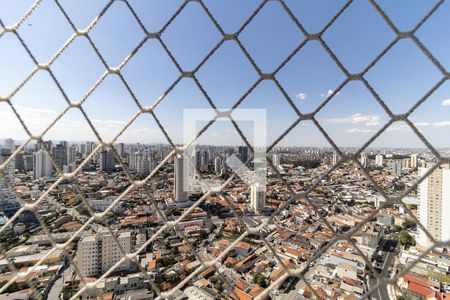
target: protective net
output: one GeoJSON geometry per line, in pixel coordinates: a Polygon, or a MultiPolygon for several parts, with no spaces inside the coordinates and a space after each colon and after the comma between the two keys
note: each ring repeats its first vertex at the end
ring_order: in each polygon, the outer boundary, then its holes
{"type": "MultiPolygon", "coordinates": [[[[436,241],[402,200],[435,170],[441,165],[450,162],[449,158],[441,154],[425,137],[410,119],[410,115],[420,106],[450,77],[448,71],[415,34],[439,8],[445,1],[437,1],[434,5],[410,31],[404,32],[399,30],[389,16],[375,0],[370,1],[374,11],[381,17],[395,36],[382,51],[358,74],[351,73],[328,44],[323,36],[355,1],[348,1],[335,13],[321,30],[315,33],[308,32],[285,1],[260,1],[255,10],[244,20],[236,32],[226,33],[205,2],[200,0],[183,1],[161,29],[156,32],[149,31],[139,13],[128,0],[109,1],[86,28],[77,28],[61,1],[53,0],[59,11],[74,32],[47,62],[39,62],[21,35],[19,30],[40,7],[42,0],[34,2],[18,21],[11,25],[5,24],[0,18],[0,40],[9,35],[16,37],[35,66],[8,95],[0,95],[0,102],[8,106],[29,137],[0,165],[3,186],[15,193],[14,184],[10,166],[30,143],[40,142],[51,157],[58,176],[56,181],[45,188],[45,192],[33,201],[20,200],[20,209],[0,227],[0,233],[4,233],[25,212],[33,214],[52,247],[29,268],[18,270],[12,257],[5,256],[12,277],[0,289],[1,294],[17,281],[25,281],[36,297],[43,294],[31,275],[53,255],[69,249],[97,221],[102,220],[118,204],[137,191],[146,195],[147,202],[164,223],[136,249],[124,249],[119,237],[107,222],[103,227],[108,231],[120,253],[121,258],[98,278],[89,280],[82,276],[72,255],[67,255],[66,260],[81,281],[80,285],[72,291],[71,299],[77,299],[102,282],[125,264],[138,261],[140,255],[155,241],[164,237],[166,232],[173,230],[210,196],[210,192],[203,195],[191,206],[178,216],[166,217],[155,201],[150,188],[151,179],[184,148],[177,146],[161,122],[155,109],[165,101],[167,95],[185,78],[191,78],[211,107],[220,115],[214,97],[210,96],[197,78],[197,74],[216,52],[227,43],[235,43],[258,75],[257,79],[239,98],[230,110],[236,109],[262,81],[271,81],[281,93],[296,116],[296,121],[267,148],[267,156],[300,122],[310,121],[325,138],[340,159],[331,167],[317,178],[303,191],[294,191],[288,179],[268,160],[269,169],[284,186],[288,201],[284,202],[270,217],[254,227],[240,213],[232,212],[244,231],[214,257],[196,251],[195,246],[180,230],[180,237],[200,265],[172,287],[166,289],[155,283],[155,278],[137,262],[142,277],[147,278],[156,298],[175,298],[203,272],[211,269],[223,285],[224,294],[236,299],[240,297],[225,273],[223,258],[245,239],[256,236],[265,248],[276,260],[279,267],[279,275],[254,299],[264,299],[290,278],[299,279],[314,298],[331,298],[313,284],[308,274],[314,264],[321,260],[330,248],[344,244],[375,277],[374,284],[363,287],[362,298],[370,297],[381,289],[398,289],[397,282],[400,277],[408,273],[420,260],[437,247],[449,246],[448,242],[436,241]],[[367,147],[393,124],[400,121],[404,122],[424,144],[436,159],[435,164],[413,184],[396,196],[388,195],[361,162],[360,157],[367,147]],[[383,209],[394,204],[400,206],[406,215],[417,223],[421,230],[425,231],[433,245],[421,255],[410,261],[408,265],[392,277],[384,276],[383,272],[375,269],[373,262],[355,242],[354,236],[359,231],[383,209]],[[440,72],[441,79],[428,91],[404,114],[394,114],[387,104],[367,79],[366,75],[396,44],[405,39],[411,41],[440,72]],[[360,82],[378,102],[389,117],[389,121],[379,130],[357,151],[345,152],[339,147],[317,120],[316,115],[348,84],[354,81],[360,82]],[[333,92],[328,93],[323,102],[312,113],[302,113],[276,76],[287,66],[295,55],[312,41],[317,41],[346,77],[333,92]],[[372,185],[374,190],[383,196],[384,202],[373,210],[347,231],[341,231],[320,211],[320,206],[311,199],[323,180],[347,164],[356,166],[360,175],[372,185]],[[240,36],[269,2],[277,2],[304,38],[273,72],[264,73],[252,55],[241,41],[240,36]],[[280,226],[275,220],[290,203],[302,203],[314,212],[328,233],[327,241],[300,265],[292,264],[273,247],[272,237],[264,231],[272,225],[280,226]],[[164,40],[164,34],[185,9],[192,5],[199,6],[221,36],[220,40],[214,45],[194,68],[187,70],[179,63],[164,40]],[[143,180],[137,180],[130,172],[126,163],[113,146],[121,135],[143,114],[153,119],[171,147],[169,153],[143,180]],[[165,92],[149,106],[144,106],[133,90],[132,86],[122,74],[122,70],[150,39],[159,43],[180,74],[167,88],[165,92]],[[66,113],[75,110],[80,111],[99,143],[73,172],[64,173],[53,154],[43,140],[44,135],[62,119],[66,113]],[[12,98],[39,72],[47,72],[66,101],[65,108],[40,135],[33,135],[24,121],[12,98]],[[84,107],[86,100],[107,78],[114,76],[122,82],[138,110],[111,140],[105,140],[99,133],[98,124],[89,118],[84,107]],[[110,205],[105,211],[95,213],[86,200],[79,186],[84,166],[106,148],[111,149],[117,162],[122,166],[130,183],[110,205]],[[137,23],[144,36],[117,66],[109,65],[102,52],[90,36],[91,32],[110,9],[117,5],[130,13],[137,23]],[[83,38],[93,50],[104,71],[92,86],[76,102],[68,96],[63,85],[53,71],[52,66],[73,42],[83,38]],[[52,192],[63,182],[71,182],[79,193],[81,202],[86,208],[89,216],[78,230],[73,233],[65,242],[60,243],[36,208],[53,196],[52,192]]],[[[214,194],[233,208],[233,201],[225,191],[227,187],[237,176],[233,175],[214,194]]],[[[217,119],[213,119],[200,131],[196,138],[200,137],[217,119]]],[[[247,141],[237,123],[232,123],[243,140],[247,141]]],[[[288,232],[288,228],[282,227],[281,231],[288,232]]]]}

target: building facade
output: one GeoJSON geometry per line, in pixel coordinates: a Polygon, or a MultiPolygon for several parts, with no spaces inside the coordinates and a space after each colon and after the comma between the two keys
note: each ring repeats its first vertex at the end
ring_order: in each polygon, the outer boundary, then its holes
{"type": "MultiPolygon", "coordinates": [[[[441,166],[436,169],[420,183],[418,193],[418,195],[420,202],[418,210],[419,214],[419,220],[433,237],[440,241],[448,241],[450,238],[450,219],[447,215],[450,211],[450,165],[446,164],[441,166]]],[[[431,242],[426,235],[424,231],[419,228],[418,245],[425,247],[430,246],[431,242]]],[[[428,172],[429,168],[419,168],[420,174],[422,177],[428,172]]]]}
{"type": "Polygon", "coordinates": [[[48,152],[41,149],[34,154],[34,178],[51,177],[52,175],[53,167],[52,160],[48,152]]]}
{"type": "Polygon", "coordinates": [[[184,202],[188,200],[188,196],[186,190],[185,192],[184,183],[184,160],[182,155],[181,154],[177,154],[174,158],[174,193],[175,201],[178,202],[184,202]]]}
{"type": "MultiPolygon", "coordinates": [[[[96,235],[91,235],[83,237],[78,243],[77,260],[77,265],[82,276],[96,276],[106,272],[120,260],[122,259],[123,255],[118,246],[117,243],[119,243],[125,253],[131,253],[132,249],[132,237],[131,232],[120,232],[116,237],[108,233],[104,232],[96,235]]],[[[130,270],[130,261],[124,261],[114,270],[117,272],[130,270]]]]}
{"type": "Polygon", "coordinates": [[[254,211],[257,213],[261,212],[265,208],[266,196],[266,192],[263,186],[256,184],[255,184],[251,186],[251,205],[254,211]]]}
{"type": "Polygon", "coordinates": [[[375,157],[375,162],[376,166],[382,167],[384,162],[384,158],[383,155],[379,154],[378,153],[375,157]]]}

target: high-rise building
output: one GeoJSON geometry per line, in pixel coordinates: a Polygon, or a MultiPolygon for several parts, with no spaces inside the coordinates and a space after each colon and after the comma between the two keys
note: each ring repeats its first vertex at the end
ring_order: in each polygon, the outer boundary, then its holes
{"type": "Polygon", "coordinates": [[[71,164],[75,162],[76,161],[76,157],[77,149],[76,145],[70,145],[67,149],[67,159],[66,164],[71,164]]]}
{"type": "Polygon", "coordinates": [[[34,156],[30,154],[31,155],[28,155],[24,156],[24,167],[26,172],[33,171],[34,169],[34,156]]]}
{"type": "Polygon", "coordinates": [[[91,154],[95,147],[95,143],[93,142],[86,142],[85,149],[85,153],[87,157],[90,153],[91,154]]]}
{"type": "MultiPolygon", "coordinates": [[[[10,184],[14,182],[14,178],[13,176],[14,172],[12,164],[8,164],[5,169],[0,175],[0,212],[4,213],[10,217],[19,209],[20,209],[20,205],[15,196],[13,189],[10,184]]],[[[9,157],[7,156],[0,155],[0,164],[4,162],[9,157]]]]}
{"type": "Polygon", "coordinates": [[[253,184],[251,187],[251,205],[254,211],[257,213],[261,212],[265,208],[266,194],[264,187],[259,184],[253,184]]]}
{"type": "Polygon", "coordinates": [[[408,158],[406,158],[402,160],[402,168],[406,169],[410,169],[411,167],[411,160],[408,158]]]}
{"type": "Polygon", "coordinates": [[[215,173],[216,175],[220,175],[222,171],[222,158],[219,156],[218,155],[215,159],[214,163],[214,167],[215,173]]]}
{"type": "MultiPolygon", "coordinates": [[[[450,165],[446,164],[447,165],[442,165],[436,169],[419,184],[418,194],[419,200],[419,206],[418,210],[419,216],[419,220],[430,234],[438,241],[448,241],[450,238],[450,218],[447,216],[450,211],[450,165]]],[[[418,245],[425,247],[430,246],[431,242],[423,231],[419,227],[418,245]]],[[[429,168],[420,168],[419,170],[420,176],[424,176],[428,172],[429,168]]]]}
{"type": "Polygon", "coordinates": [[[243,163],[246,163],[248,159],[248,147],[244,146],[239,146],[238,149],[238,155],[240,159],[243,163]]]}
{"type": "Polygon", "coordinates": [[[361,153],[361,155],[360,162],[361,164],[365,169],[368,165],[368,158],[366,153],[361,153]]]}
{"type": "Polygon", "coordinates": [[[121,157],[125,155],[125,147],[124,143],[119,143],[115,145],[115,148],[119,156],[121,157]]]}
{"type": "Polygon", "coordinates": [[[138,151],[134,151],[130,153],[129,152],[129,157],[128,161],[129,169],[132,170],[136,170],[137,156],[141,155],[142,154],[138,151]]]}
{"type": "MultiPolygon", "coordinates": [[[[109,232],[102,232],[96,235],[91,235],[85,236],[78,242],[77,259],[77,266],[82,276],[94,276],[102,274],[106,272],[120,260],[122,259],[123,255],[118,246],[117,243],[119,243],[125,253],[132,253],[132,236],[131,232],[122,232],[113,237],[109,232]]],[[[130,261],[123,261],[115,271],[129,271],[130,267],[130,261]]]]}
{"type": "Polygon", "coordinates": [[[200,171],[205,172],[207,172],[209,168],[209,155],[208,151],[202,151],[200,155],[200,171]]]}
{"type": "Polygon", "coordinates": [[[146,157],[145,155],[141,154],[137,156],[136,156],[135,160],[136,172],[139,176],[146,176],[150,174],[152,165],[150,157],[146,157]]]}
{"type": "Polygon", "coordinates": [[[13,139],[9,138],[8,138],[4,140],[4,144],[3,148],[6,149],[10,150],[10,153],[13,153],[15,149],[15,143],[13,139]]]}
{"type": "Polygon", "coordinates": [[[53,165],[52,160],[49,154],[45,151],[41,149],[34,154],[34,178],[51,177],[52,175],[53,165]]]}
{"type": "Polygon", "coordinates": [[[109,148],[108,150],[104,149],[100,152],[99,170],[103,172],[110,172],[114,170],[115,168],[115,159],[114,154],[109,148]]]}
{"type": "Polygon", "coordinates": [[[392,173],[396,175],[401,175],[402,171],[402,160],[395,160],[392,167],[392,173]]]}
{"type": "Polygon", "coordinates": [[[57,165],[60,170],[62,170],[63,166],[67,164],[67,145],[62,142],[53,147],[52,150],[52,156],[56,165],[57,165]]]}
{"type": "Polygon", "coordinates": [[[26,170],[25,169],[24,157],[22,153],[19,153],[15,156],[14,161],[15,165],[15,169],[21,172],[26,170]]]}
{"type": "Polygon", "coordinates": [[[375,162],[376,166],[382,167],[384,162],[384,158],[382,154],[377,154],[375,157],[375,162]]]}
{"type": "Polygon", "coordinates": [[[275,167],[279,167],[281,164],[281,158],[280,154],[273,154],[272,157],[272,162],[275,167]]]}
{"type": "Polygon", "coordinates": [[[37,144],[36,143],[37,148],[36,151],[38,150],[51,151],[51,150],[53,146],[53,145],[52,141],[43,141],[41,142],[37,144]]]}
{"type": "Polygon", "coordinates": [[[86,157],[86,146],[85,144],[81,144],[77,146],[79,146],[79,151],[82,157],[86,157]]]}
{"type": "Polygon", "coordinates": [[[175,201],[178,202],[182,202],[187,201],[188,197],[184,187],[184,160],[182,155],[181,154],[177,154],[174,158],[174,193],[175,201]]]}
{"type": "Polygon", "coordinates": [[[333,152],[332,161],[332,165],[336,165],[338,163],[339,159],[339,157],[337,153],[335,152],[333,152]]]}
{"type": "Polygon", "coordinates": [[[418,168],[418,155],[416,154],[412,154],[410,158],[410,162],[411,162],[410,164],[411,168],[415,169],[418,168]]]}

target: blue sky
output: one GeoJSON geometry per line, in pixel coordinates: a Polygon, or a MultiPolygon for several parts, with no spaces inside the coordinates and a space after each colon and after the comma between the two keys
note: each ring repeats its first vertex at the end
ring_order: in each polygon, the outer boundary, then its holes
{"type": "MultiPolygon", "coordinates": [[[[366,78],[394,113],[404,113],[442,78],[441,73],[410,40],[401,40],[366,74],[366,78]]],[[[350,73],[358,73],[394,39],[395,35],[367,0],[353,2],[323,35],[323,39],[350,73]]],[[[317,120],[338,146],[361,146],[389,120],[387,114],[361,82],[350,82],[316,115],[317,120]]],[[[310,41],[275,75],[297,108],[304,113],[313,112],[345,79],[345,75],[318,41],[310,41]]],[[[278,1],[269,1],[241,33],[239,39],[263,72],[272,72],[305,38],[278,1]]],[[[218,108],[230,108],[254,83],[259,76],[235,41],[226,41],[196,73],[199,82],[218,108]]],[[[183,70],[193,70],[221,38],[220,33],[197,2],[190,2],[160,36],[183,70]]],[[[157,40],[148,40],[123,68],[122,73],[138,101],[144,106],[151,106],[179,76],[180,72],[157,40]]],[[[124,3],[116,0],[89,34],[108,66],[118,66],[144,38],[144,33],[124,3]]],[[[139,109],[118,76],[112,75],[107,77],[87,99],[83,107],[102,138],[110,140],[139,109]]],[[[11,101],[33,134],[39,135],[68,104],[47,72],[39,71],[15,94],[11,101]]],[[[106,69],[87,40],[81,37],[75,39],[50,67],[70,101],[78,102],[106,69]]],[[[72,29],[52,0],[43,0],[37,9],[17,31],[40,63],[47,63],[72,34],[72,29]]],[[[155,113],[174,142],[182,142],[183,108],[208,108],[209,104],[193,80],[184,77],[156,108],[155,113]]],[[[448,136],[450,126],[450,84],[444,83],[409,118],[435,147],[450,147],[448,136]]],[[[241,103],[240,108],[267,108],[267,139],[269,145],[296,120],[295,112],[272,81],[262,81],[241,103]]],[[[33,63],[14,35],[5,33],[0,39],[0,96],[8,96],[33,68],[33,63]]],[[[417,36],[446,69],[450,69],[448,51],[450,44],[450,2],[445,2],[439,9],[417,32],[417,36]]],[[[286,4],[309,33],[318,33],[346,1],[332,0],[285,0],[286,4]]],[[[204,0],[205,4],[226,33],[236,32],[261,1],[257,0],[204,0]]],[[[437,1],[402,0],[392,1],[384,0],[378,2],[400,30],[410,31],[437,1]]],[[[178,0],[129,1],[148,31],[159,31],[184,1],[178,0]]],[[[81,141],[95,139],[81,113],[70,109],[43,138],[81,141]]],[[[165,138],[149,115],[142,115],[119,137],[120,141],[148,143],[164,142],[165,138]]],[[[61,0],[61,4],[78,29],[86,28],[108,1],[79,1],[61,0]]],[[[395,123],[374,142],[371,146],[402,147],[421,147],[421,142],[405,124],[395,123]]],[[[311,122],[302,122],[280,141],[280,145],[328,146],[327,141],[311,122]]],[[[243,144],[230,124],[217,124],[207,131],[201,142],[213,144],[243,144]]],[[[25,134],[5,103],[0,103],[0,137],[25,138],[25,134]]],[[[14,24],[33,2],[0,0],[0,18],[6,26],[14,24]]],[[[253,131],[247,123],[245,133],[250,136],[253,131]]]]}

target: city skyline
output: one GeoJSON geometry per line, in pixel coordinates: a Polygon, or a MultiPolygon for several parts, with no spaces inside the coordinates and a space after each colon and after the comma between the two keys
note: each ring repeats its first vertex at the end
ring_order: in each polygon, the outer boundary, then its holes
{"type": "MultiPolygon", "coordinates": [[[[413,150],[424,151],[422,150],[431,151],[425,145],[422,147],[391,147],[387,146],[371,147],[367,147],[362,150],[362,152],[366,152],[384,150],[394,151],[397,150],[413,150]]],[[[288,149],[304,149],[313,148],[329,150],[336,150],[331,146],[311,146],[277,145],[272,149],[276,150],[281,148],[288,149]]],[[[99,145],[99,141],[89,140],[83,140],[79,141],[75,140],[45,140],[46,142],[49,141],[54,143],[65,142],[75,145],[79,144],[88,143],[94,143],[95,145],[99,145]]],[[[129,142],[131,143],[123,142],[114,142],[113,146],[118,144],[131,145],[154,146],[170,146],[170,143],[151,143],[129,142]]],[[[234,147],[245,146],[247,145],[243,142],[239,144],[196,144],[197,147],[234,147]]],[[[359,147],[341,146],[339,149],[344,152],[348,150],[359,150],[359,147]]],[[[35,145],[40,143],[32,139],[24,148],[28,148],[35,145]]],[[[15,143],[16,148],[20,146],[26,140],[18,140],[12,139],[15,143]]],[[[450,147],[443,147],[441,148],[437,147],[436,150],[441,151],[445,151],[450,150],[450,147]]],[[[4,141],[11,138],[0,138],[0,150],[4,142],[4,141]]],[[[176,146],[182,146],[184,145],[175,143],[176,146]]]]}
{"type": "Polygon", "coordinates": [[[450,1],[438,0],[146,0],[28,0],[0,2],[0,298],[41,299],[154,299],[212,300],[375,299],[450,299],[450,219],[445,218],[450,208],[450,55],[450,1]]]}
{"type": "MultiPolygon", "coordinates": [[[[393,113],[404,113],[440,80],[439,72],[411,40],[401,40],[366,74],[366,78],[393,113]]],[[[368,1],[359,1],[352,4],[324,34],[324,40],[350,72],[360,72],[395,36],[368,1]],[[361,29],[350,25],[355,23],[362,24],[361,29]]],[[[348,82],[316,116],[318,122],[339,146],[361,146],[371,138],[390,118],[361,82],[348,82]]],[[[313,112],[343,81],[346,77],[318,41],[310,41],[275,75],[297,109],[303,113],[313,112]]],[[[264,73],[272,71],[300,44],[304,37],[278,2],[268,2],[240,35],[241,42],[264,73]]],[[[234,41],[224,42],[196,74],[199,82],[217,107],[229,109],[250,86],[259,78],[251,64],[234,41]]],[[[160,37],[183,70],[191,70],[220,39],[220,34],[197,3],[189,2],[186,7],[160,37]]],[[[156,40],[148,40],[123,68],[122,72],[138,101],[145,107],[154,104],[179,76],[179,71],[156,40]]],[[[83,107],[102,139],[109,140],[124,127],[139,109],[117,76],[109,75],[86,100],[83,107]]],[[[47,73],[39,71],[30,80],[10,101],[34,135],[39,135],[68,104],[47,73]]],[[[123,3],[115,2],[92,30],[91,36],[109,66],[117,66],[143,38],[144,34],[123,3]]],[[[74,41],[52,65],[52,69],[70,101],[78,102],[105,70],[89,44],[82,38],[74,41]]],[[[19,31],[39,62],[45,63],[73,32],[53,2],[44,1],[37,11],[19,31]],[[41,43],[39,36],[51,29],[54,34],[46,36],[46,43],[41,43]]],[[[175,143],[180,143],[182,128],[181,120],[183,108],[210,108],[208,101],[192,79],[184,78],[170,91],[155,109],[156,115],[175,143]]],[[[237,108],[267,108],[268,145],[298,119],[294,110],[273,82],[261,81],[237,108]]],[[[450,125],[450,85],[446,81],[409,118],[430,143],[441,148],[450,146],[444,137],[450,125]]],[[[20,81],[30,72],[33,66],[23,51],[16,51],[19,42],[13,35],[5,34],[0,41],[0,50],[5,53],[0,60],[6,71],[0,74],[1,86],[0,95],[7,96],[20,81]]],[[[315,32],[321,29],[329,18],[343,5],[344,1],[285,2],[309,32],[315,32]],[[312,13],[318,17],[313,18],[307,13],[312,13]]],[[[233,1],[228,5],[207,1],[213,15],[226,32],[234,32],[258,5],[258,1],[233,1]],[[230,9],[234,11],[232,20],[225,18],[230,9]]],[[[94,136],[82,114],[72,108],[47,132],[47,139],[85,140],[84,136],[94,136]]],[[[444,12],[450,8],[447,2],[416,34],[446,67],[449,63],[442,49],[448,48],[449,42],[441,39],[435,27],[444,28],[448,22],[444,12]]],[[[381,0],[380,4],[401,30],[409,30],[430,8],[433,2],[395,3],[381,0]]],[[[119,139],[125,142],[157,143],[167,141],[150,115],[141,115],[119,139]]],[[[182,1],[158,1],[152,4],[152,13],[147,9],[150,4],[131,1],[150,31],[160,29],[168,18],[182,1]]],[[[279,144],[285,146],[327,146],[327,142],[309,120],[297,125],[279,144]]],[[[421,146],[419,141],[402,122],[394,124],[374,142],[379,146],[421,146]]],[[[17,140],[24,139],[26,135],[7,104],[0,102],[0,116],[4,130],[17,140]]],[[[63,6],[77,27],[83,28],[89,24],[94,15],[84,14],[78,6],[63,1],[63,6]]],[[[0,15],[5,25],[12,24],[28,3],[2,3],[1,11],[10,13],[0,15]]],[[[207,130],[209,143],[214,144],[219,136],[228,138],[235,143],[239,143],[240,137],[218,126],[218,131],[207,130]]],[[[91,13],[100,10],[103,4],[85,2],[91,13]]]]}

